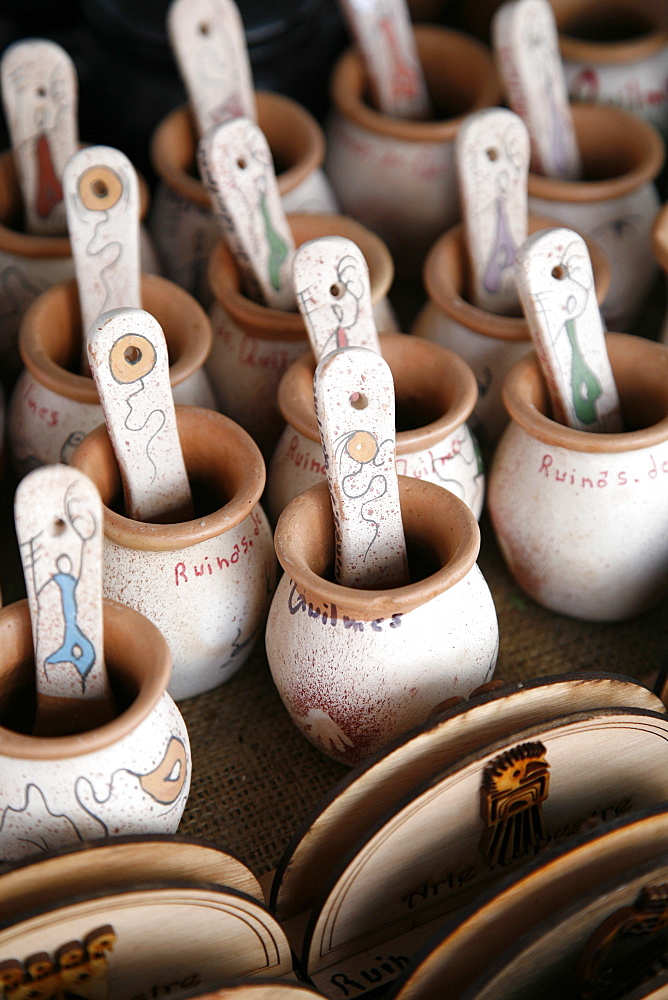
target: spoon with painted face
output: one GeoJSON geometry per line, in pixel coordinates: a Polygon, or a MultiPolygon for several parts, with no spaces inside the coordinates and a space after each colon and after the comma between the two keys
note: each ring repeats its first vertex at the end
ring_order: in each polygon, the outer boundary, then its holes
{"type": "Polygon", "coordinates": [[[102,603],[102,546],[103,530],[102,503],[97,489],[85,474],[68,466],[57,464],[42,467],[31,472],[20,482],[15,495],[15,525],[23,567],[32,628],[36,677],[37,704],[34,733],[40,736],[66,735],[92,729],[109,721],[119,712],[109,681],[104,658],[102,603]]]}
{"type": "Polygon", "coordinates": [[[314,374],[314,396],[335,522],[335,573],[337,582],[345,586],[370,589],[402,586],[410,582],[395,460],[395,399],[393,379],[388,365],[377,352],[361,347],[347,347],[323,355],[314,374]]]}
{"type": "Polygon", "coordinates": [[[78,148],[78,85],[74,63],[63,48],[49,39],[30,38],[13,43],[6,49],[0,62],[0,80],[4,108],[24,204],[26,232],[37,235],[60,236],[67,234],[67,228],[61,183],[65,164],[78,148]]]}

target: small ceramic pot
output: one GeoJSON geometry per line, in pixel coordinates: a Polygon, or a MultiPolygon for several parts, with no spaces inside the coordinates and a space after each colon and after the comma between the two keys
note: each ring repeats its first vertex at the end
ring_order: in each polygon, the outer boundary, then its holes
{"type": "Polygon", "coordinates": [[[664,274],[665,300],[665,310],[659,333],[659,338],[664,344],[668,344],[668,204],[666,202],[656,217],[652,232],[652,240],[655,257],[664,274]]]}
{"type": "MultiPolygon", "coordinates": [[[[277,404],[278,385],[288,366],[310,347],[301,313],[269,308],[248,298],[243,291],[241,272],[223,240],[214,247],[209,264],[209,281],[214,297],[210,315],[213,332],[213,344],[207,368],[220,410],[242,425],[260,446],[266,460],[270,459],[283,427],[283,420],[277,404]]],[[[362,252],[368,266],[375,323],[379,330],[396,329],[396,321],[387,296],[394,275],[392,259],[382,240],[355,220],[336,214],[298,214],[287,217],[296,245],[328,235],[338,235],[352,240],[362,252]]]]}
{"type": "MultiPolygon", "coordinates": [[[[69,238],[28,234],[22,230],[23,203],[13,155],[9,150],[0,155],[0,368],[4,385],[9,388],[20,371],[20,362],[17,346],[18,333],[23,316],[31,302],[49,287],[74,277],[74,266],[69,238]]],[[[142,225],[140,231],[142,269],[155,274],[160,270],[154,246],[146,228],[142,225]]],[[[149,192],[145,181],[140,177],[141,216],[145,218],[149,205],[149,192]]]]}
{"type": "MultiPolygon", "coordinates": [[[[391,370],[395,386],[397,420],[396,465],[398,473],[440,484],[461,498],[479,519],[483,506],[485,478],[477,442],[466,422],[477,400],[477,388],[473,372],[460,357],[440,345],[399,333],[380,334],[381,351],[391,370]]],[[[326,472],[314,404],[313,381],[316,363],[310,351],[292,364],[281,380],[278,397],[279,406],[287,424],[275,450],[268,472],[267,509],[273,524],[291,500],[313,484],[325,478],[326,472]]]]}
{"type": "Polygon", "coordinates": [[[577,141],[583,163],[583,180],[576,181],[550,178],[532,173],[528,177],[529,205],[531,211],[550,216],[597,241],[607,256],[611,271],[610,289],[602,305],[602,312],[609,328],[626,330],[632,325],[646,299],[658,271],[651,244],[651,228],[660,205],[659,195],[654,182],[662,167],[665,149],[661,136],[653,126],[632,114],[610,106],[583,103],[571,105],[577,141]]]}
{"type": "Polygon", "coordinates": [[[98,488],[104,504],[104,595],[122,600],[154,622],[168,641],[174,666],[168,692],[178,701],[217,687],[234,674],[247,659],[264,621],[268,604],[275,585],[276,570],[271,530],[259,501],[265,485],[265,467],[257,447],[240,427],[220,413],[195,407],[176,406],[177,424],[186,467],[194,495],[196,518],[186,522],[167,524],[144,523],[130,519],[119,512],[122,508],[120,473],[106,427],[102,424],[86,437],[75,452],[71,463],[88,474],[98,488]]]}
{"type": "MultiPolygon", "coordinates": [[[[515,362],[532,347],[532,340],[525,316],[496,315],[469,302],[470,269],[463,228],[460,223],[441,236],[430,250],[424,263],[423,282],[429,298],[417,314],[411,330],[412,334],[443,345],[462,357],[473,371],[478,387],[478,397],[470,422],[483,451],[491,453],[507,423],[507,414],[503,405],[501,390],[506,374],[515,362]]],[[[588,241],[599,305],[603,301],[609,286],[610,272],[604,255],[595,242],[588,241]]],[[[559,225],[553,219],[529,214],[528,233],[559,225]]]]}
{"type": "MultiPolygon", "coordinates": [[[[14,388],[9,405],[9,445],[16,471],[21,476],[37,466],[58,462],[68,462],[75,447],[89,431],[105,420],[93,378],[74,373],[81,355],[81,317],[76,282],[72,279],[43,292],[26,313],[19,335],[19,346],[25,367],[14,388]]],[[[155,275],[143,274],[141,282],[142,306],[157,319],[165,334],[170,360],[170,378],[175,401],[214,408],[216,404],[204,364],[211,348],[212,336],[208,318],[195,299],[174,283],[155,275]]]]}
{"type": "Polygon", "coordinates": [[[668,586],[668,348],[640,337],[622,334],[607,335],[610,360],[620,396],[626,433],[600,434],[568,428],[551,420],[544,382],[533,354],[521,359],[507,376],[503,396],[512,420],[497,448],[488,481],[488,510],[506,562],[517,583],[539,604],[565,615],[591,621],[618,621],[636,616],[665,598],[668,586]]]}
{"type": "Polygon", "coordinates": [[[665,0],[645,0],[642,4],[629,0],[551,0],[559,32],[560,49],[570,97],[575,101],[583,100],[614,105],[648,120],[664,134],[668,135],[668,9],[665,0]]]}
{"type": "MultiPolygon", "coordinates": [[[[211,294],[207,277],[207,262],[215,244],[221,237],[221,227],[212,210],[209,196],[196,171],[197,134],[190,108],[185,104],[168,114],[156,128],[151,141],[151,158],[159,180],[152,206],[150,229],[161,259],[163,273],[189,291],[206,307],[210,306],[211,294]]],[[[259,124],[266,137],[275,162],[279,192],[286,212],[337,212],[339,206],[322,168],[325,152],[324,134],[316,119],[301,105],[284,95],[259,91],[255,95],[259,124]]]]}
{"type": "Polygon", "coordinates": [[[27,600],[8,605],[0,611],[0,769],[0,863],[15,862],[34,855],[108,837],[130,834],[175,834],[186,804],[191,780],[191,757],[187,730],[183,718],[166,690],[170,674],[169,648],[157,628],[135,611],[114,601],[104,601],[104,651],[110,679],[123,710],[109,723],[74,735],[51,737],[31,736],[35,691],[32,633],[27,600]]]}
{"type": "Polygon", "coordinates": [[[422,259],[436,238],[460,218],[453,145],[461,120],[474,111],[501,102],[499,83],[490,51],[481,41],[446,27],[415,25],[415,41],[435,113],[434,119],[421,121],[401,119],[377,112],[368,102],[368,82],[361,54],[354,46],[345,51],[334,67],[331,83],[332,113],[326,126],[327,150],[325,169],[343,210],[378,233],[387,242],[400,278],[419,278],[422,259]]]}
{"type": "Polygon", "coordinates": [[[448,490],[427,481],[399,476],[400,498],[409,554],[417,557],[411,568],[412,584],[388,590],[363,590],[340,586],[329,579],[335,549],[332,507],[326,482],[318,483],[292,501],[281,515],[275,534],[276,551],[284,572],[272,602],[266,630],[266,652],[274,681],[291,718],[306,737],[328,756],[348,764],[355,764],[399,734],[424,721],[442,701],[452,696],[463,696],[490,679],[497,659],[498,627],[493,598],[476,562],[480,537],[477,522],[468,507],[448,490]]]}

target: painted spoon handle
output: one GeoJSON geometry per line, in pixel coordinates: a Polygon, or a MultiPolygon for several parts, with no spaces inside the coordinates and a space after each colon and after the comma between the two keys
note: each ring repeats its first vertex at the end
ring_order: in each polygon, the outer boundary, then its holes
{"type": "Polygon", "coordinates": [[[201,177],[210,194],[214,210],[226,239],[243,275],[250,298],[274,308],[293,311],[296,307],[291,268],[294,241],[282,204],[270,149],[262,129],[247,118],[238,117],[216,126],[203,135],[198,146],[198,160],[201,177]]]}
{"type": "Polygon", "coordinates": [[[621,432],[623,428],[619,398],[605,343],[605,331],[596,299],[593,274],[588,250],[582,237],[569,229],[557,228],[538,232],[529,237],[517,252],[515,268],[518,293],[527,319],[548,390],[555,420],[569,427],[597,432],[621,432]]]}
{"type": "Polygon", "coordinates": [[[557,178],[576,179],[581,176],[582,166],[571,114],[566,83],[560,54],[555,16],[549,0],[510,0],[500,6],[492,20],[492,42],[510,106],[525,122],[531,139],[531,165],[534,172],[557,178]]]}
{"type": "Polygon", "coordinates": [[[94,727],[110,720],[117,712],[104,661],[102,603],[102,560],[103,514],[99,493],[89,478],[79,470],[59,464],[41,467],[28,474],[19,484],[15,497],[15,525],[23,567],[32,627],[36,676],[37,710],[34,732],[39,735],[63,735],[94,727]]]}
{"type": "Polygon", "coordinates": [[[82,318],[82,374],[89,374],[86,335],[98,316],[114,308],[128,307],[141,309],[140,262],[140,200],[137,174],[129,159],[121,151],[105,146],[94,146],[81,149],[66,164],[63,176],[64,195],[82,318]]]}
{"type": "Polygon", "coordinates": [[[398,118],[411,119],[425,119],[432,114],[426,83],[418,56],[410,13],[405,0],[341,0],[341,6],[351,34],[360,50],[366,67],[374,102],[381,112],[398,118]]]}
{"type": "Polygon", "coordinates": [[[337,236],[326,236],[300,244],[293,256],[293,280],[298,307],[304,320],[313,352],[317,360],[331,351],[343,347],[363,347],[381,353],[379,340],[373,313],[368,265],[359,247],[351,240],[337,236]]]}
{"type": "Polygon", "coordinates": [[[117,309],[103,314],[98,318],[89,332],[89,362],[123,481],[127,516],[140,521],[182,521],[192,518],[192,498],[177,428],[175,411],[169,376],[167,349],[162,328],[152,315],[140,309],[117,309]]]}
{"type": "Polygon", "coordinates": [[[336,534],[335,572],[337,581],[342,585],[365,589],[402,586],[409,582],[408,565],[395,462],[395,403],[393,379],[388,364],[375,352],[359,346],[331,351],[319,361],[314,378],[314,395],[333,509],[336,534]]]}
{"type": "Polygon", "coordinates": [[[513,270],[515,252],[527,237],[528,174],[530,151],[528,132],[521,118],[512,111],[502,108],[489,108],[472,114],[465,119],[459,129],[455,142],[455,152],[464,228],[471,269],[471,299],[476,306],[496,314],[511,314],[520,312],[513,270]]]}
{"type": "Polygon", "coordinates": [[[257,114],[251,67],[242,20],[237,5],[231,0],[173,0],[167,12],[168,37],[195,116],[199,136],[229,118],[243,116],[255,121],[257,114]]]}
{"type": "Polygon", "coordinates": [[[64,49],[51,40],[34,38],[15,42],[6,49],[1,61],[0,73],[3,102],[25,210],[25,227],[28,233],[55,236],[67,234],[67,226],[62,190],[62,177],[65,164],[78,148],[78,83],[74,63],[64,49]]]}

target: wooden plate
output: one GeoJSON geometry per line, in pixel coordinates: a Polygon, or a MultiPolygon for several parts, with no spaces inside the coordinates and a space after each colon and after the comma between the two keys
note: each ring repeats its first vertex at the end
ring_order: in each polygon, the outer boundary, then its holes
{"type": "Polygon", "coordinates": [[[563,675],[504,686],[480,695],[450,709],[395,742],[346,775],[305,821],[282,856],[271,886],[270,907],[285,927],[294,949],[300,950],[306,916],[322,886],[323,872],[329,872],[365,831],[415,786],[479,747],[520,729],[569,713],[597,708],[635,707],[660,712],[666,711],[659,698],[638,682],[613,674],[588,672],[584,674],[563,675]]]}
{"type": "Polygon", "coordinates": [[[302,970],[325,996],[339,996],[345,979],[362,982],[371,966],[378,973],[383,953],[398,957],[391,972],[383,968],[376,985],[395,978],[449,913],[455,912],[538,852],[573,835],[585,827],[668,799],[668,717],[639,709],[603,709],[566,716],[522,731],[478,750],[420,786],[371,829],[334,868],[309,918],[302,954],[302,970]]]}
{"type": "Polygon", "coordinates": [[[647,976],[652,976],[668,962],[668,853],[648,863],[621,872],[585,896],[547,918],[500,956],[471,986],[462,996],[462,1000],[555,1000],[565,996],[580,997],[584,1000],[607,1000],[611,996],[620,997],[640,987],[647,976]]]}
{"type": "Polygon", "coordinates": [[[79,894],[104,893],[117,888],[132,888],[134,884],[170,881],[205,882],[236,890],[264,903],[264,894],[256,878],[242,861],[212,844],[184,836],[153,835],[111,838],[45,854],[0,871],[0,916],[4,922],[23,913],[42,908],[79,894]]]}
{"type": "Polygon", "coordinates": [[[510,875],[455,915],[448,918],[396,981],[390,994],[391,1000],[426,1000],[447,990],[448,1000],[458,1000],[479,973],[539,922],[631,865],[641,864],[663,855],[668,844],[668,808],[661,804],[590,830],[510,875]]]}
{"type": "Polygon", "coordinates": [[[27,978],[35,955],[40,958],[43,975],[31,990],[37,989],[39,998],[68,993],[87,1000],[144,1000],[169,996],[170,1000],[216,988],[225,980],[251,976],[280,977],[292,974],[292,960],[287,940],[276,920],[263,905],[248,895],[204,883],[167,883],[131,889],[118,889],[101,896],[79,896],[16,921],[0,922],[0,968],[6,987],[8,974],[27,978]]]}

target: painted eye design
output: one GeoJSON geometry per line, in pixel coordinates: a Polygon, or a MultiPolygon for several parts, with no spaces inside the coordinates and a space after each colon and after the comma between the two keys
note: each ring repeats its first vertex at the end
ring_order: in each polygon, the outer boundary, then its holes
{"type": "Polygon", "coordinates": [[[130,333],[119,338],[113,345],[110,352],[109,361],[112,375],[116,381],[122,384],[130,384],[138,381],[150,373],[156,362],[156,353],[154,345],[145,337],[141,335],[130,333]]]}
{"type": "Polygon", "coordinates": [[[82,204],[91,211],[103,211],[108,210],[115,206],[120,199],[123,191],[123,182],[116,172],[105,166],[100,165],[89,168],[82,175],[79,181],[79,194],[82,204]]]}

